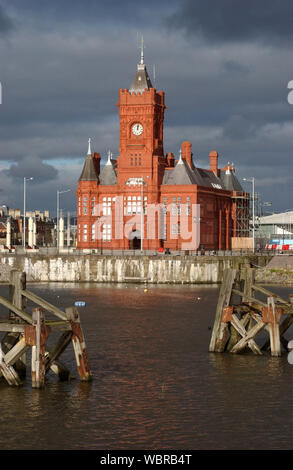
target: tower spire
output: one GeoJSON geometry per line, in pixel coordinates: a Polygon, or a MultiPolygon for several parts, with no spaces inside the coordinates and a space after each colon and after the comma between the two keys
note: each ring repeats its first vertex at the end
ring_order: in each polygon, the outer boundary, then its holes
{"type": "Polygon", "coordinates": [[[111,165],[112,164],[111,161],[112,154],[110,150],[108,150],[108,159],[106,165],[111,165]]]}
{"type": "Polygon", "coordinates": [[[179,159],[177,163],[178,164],[183,164],[182,155],[182,150],[180,147],[179,154],[179,159]]]}
{"type": "Polygon", "coordinates": [[[147,71],[146,66],[144,62],[144,40],[142,36],[141,40],[141,44],[140,48],[141,50],[140,57],[140,61],[137,66],[137,70],[136,75],[129,89],[130,94],[131,93],[143,93],[146,89],[148,90],[153,87],[147,71]]]}
{"type": "Polygon", "coordinates": [[[89,138],[88,141],[88,150],[87,155],[92,155],[91,148],[91,138],[89,138]]]}
{"type": "Polygon", "coordinates": [[[142,35],[141,42],[141,53],[140,64],[143,65],[144,63],[144,40],[142,35]]]}

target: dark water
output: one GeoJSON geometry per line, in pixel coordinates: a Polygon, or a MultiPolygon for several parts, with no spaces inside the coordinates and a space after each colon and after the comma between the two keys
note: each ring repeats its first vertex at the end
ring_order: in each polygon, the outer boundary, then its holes
{"type": "MultiPolygon", "coordinates": [[[[249,354],[211,354],[208,349],[219,288],[208,286],[148,286],[148,291],[144,293],[144,286],[128,285],[44,284],[29,288],[60,307],[70,306],[77,300],[86,300],[86,308],[80,308],[94,379],[93,383],[81,383],[78,378],[68,383],[58,382],[55,376],[50,374],[45,390],[32,390],[29,375],[24,386],[18,389],[9,387],[0,379],[0,449],[211,449],[291,449],[293,441],[293,366],[288,364],[286,354],[279,358],[249,354]]],[[[60,358],[76,373],[71,346],[60,358]]],[[[277,292],[287,295],[290,290],[278,288],[277,292]]],[[[1,286],[2,295],[6,288],[1,286]]]]}

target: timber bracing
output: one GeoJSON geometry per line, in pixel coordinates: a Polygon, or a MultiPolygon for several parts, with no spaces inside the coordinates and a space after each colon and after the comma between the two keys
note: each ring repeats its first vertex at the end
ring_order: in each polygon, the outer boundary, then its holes
{"type": "Polygon", "coordinates": [[[33,293],[26,289],[26,277],[25,273],[13,270],[10,279],[10,300],[0,296],[0,304],[9,309],[8,317],[0,320],[0,332],[6,332],[1,342],[0,353],[0,374],[5,378],[9,385],[20,386],[26,374],[26,353],[31,347],[31,379],[33,388],[44,388],[46,374],[51,370],[62,380],[68,380],[71,375],[66,366],[59,361],[60,356],[68,345],[72,342],[76,360],[77,370],[82,381],[88,381],[92,379],[92,374],[90,369],[87,350],[84,336],[81,326],[79,313],[77,307],[67,308],[65,312],[33,293]],[[49,351],[47,347],[47,340],[52,331],[62,333],[55,344],[49,351]],[[31,314],[26,311],[27,300],[38,306],[32,309],[31,314]],[[46,320],[45,312],[53,314],[58,320],[46,320]]]}
{"type": "Polygon", "coordinates": [[[262,355],[264,351],[270,350],[272,356],[281,356],[281,345],[287,350],[288,340],[285,339],[284,335],[293,322],[293,296],[286,300],[263,287],[255,284],[255,268],[244,268],[237,271],[236,269],[228,269],[224,271],[223,280],[219,295],[215,319],[209,347],[209,352],[222,352],[227,351],[233,353],[237,353],[245,349],[249,348],[253,353],[262,355]],[[260,346],[256,341],[256,337],[262,331],[268,332],[268,338],[260,346]],[[258,299],[261,295],[265,300],[258,299]]]}

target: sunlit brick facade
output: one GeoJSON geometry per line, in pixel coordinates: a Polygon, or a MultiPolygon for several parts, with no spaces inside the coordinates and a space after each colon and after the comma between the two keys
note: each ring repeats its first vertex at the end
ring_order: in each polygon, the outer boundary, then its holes
{"type": "Polygon", "coordinates": [[[200,224],[200,240],[187,248],[192,250],[203,246],[207,250],[231,248],[231,237],[237,236],[237,195],[244,196],[248,206],[248,199],[235,175],[234,166],[229,164],[223,169],[218,168],[218,152],[211,151],[209,157],[209,169],[198,169],[192,157],[191,142],[182,142],[179,158],[175,159],[173,152],[164,154],[164,131],[165,95],[163,91],[157,91],[152,85],[144,62],[143,53],[130,89],[120,89],[118,104],[120,123],[120,136],[119,155],[114,158],[109,152],[107,164],[100,168],[100,153],[92,153],[90,144],[79,182],[77,192],[77,248],[82,249],[140,249],[142,244],[144,250],[156,250],[160,249],[180,250],[186,248],[181,231],[180,216],[187,215],[187,225],[191,232],[195,222],[200,224]],[[200,205],[200,217],[195,217],[192,211],[193,205],[200,205]],[[152,207],[159,208],[157,212],[152,207]],[[143,217],[141,212],[143,204],[143,217]],[[119,199],[119,211],[117,204],[119,199]]]}

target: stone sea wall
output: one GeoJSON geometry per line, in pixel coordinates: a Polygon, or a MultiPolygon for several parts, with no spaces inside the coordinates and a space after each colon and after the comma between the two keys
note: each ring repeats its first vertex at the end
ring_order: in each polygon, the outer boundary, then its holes
{"type": "Polygon", "coordinates": [[[264,266],[268,261],[266,257],[253,255],[245,257],[235,256],[159,256],[116,256],[82,255],[25,255],[3,254],[0,259],[0,282],[8,282],[11,269],[17,269],[26,272],[28,282],[54,282],[138,282],[161,283],[221,283],[223,270],[230,267],[238,268],[240,264],[247,263],[264,266]]]}
{"type": "Polygon", "coordinates": [[[273,284],[284,285],[288,286],[293,285],[293,255],[276,255],[271,259],[265,267],[257,270],[256,273],[256,278],[257,282],[261,282],[265,284],[273,284]]]}

